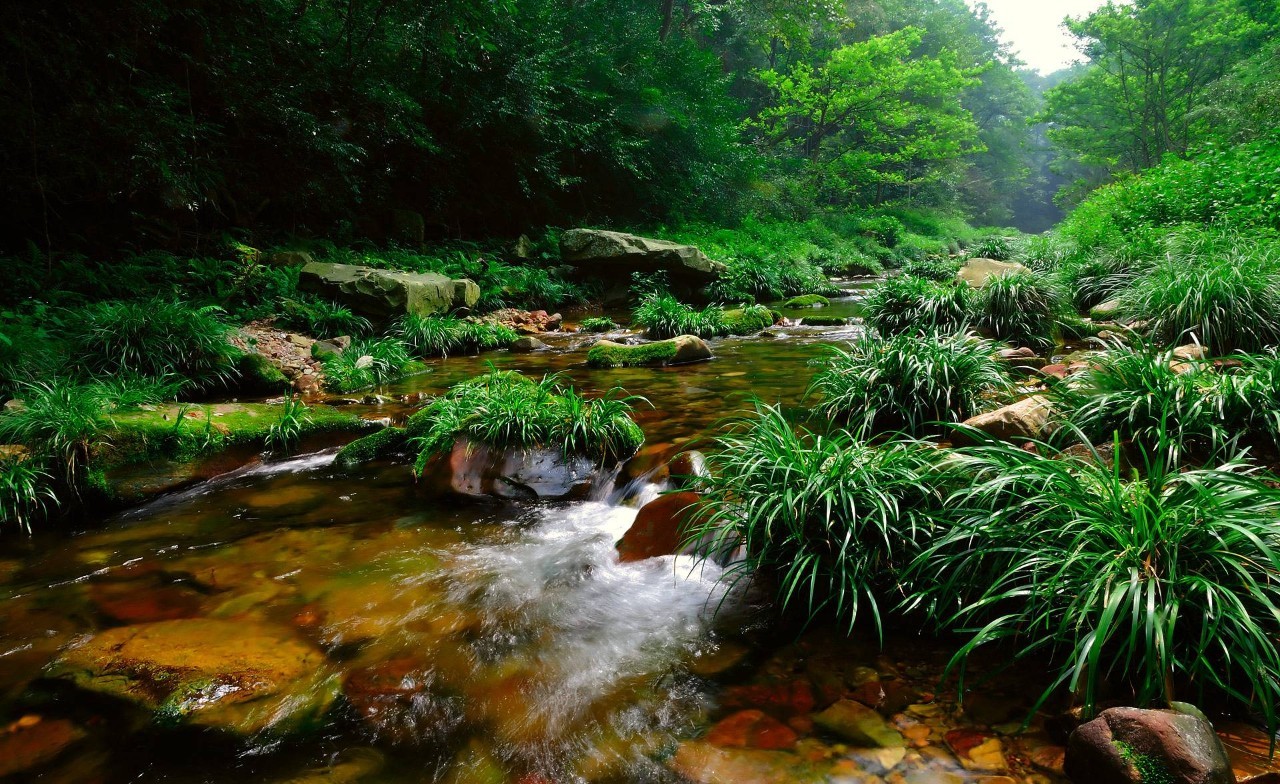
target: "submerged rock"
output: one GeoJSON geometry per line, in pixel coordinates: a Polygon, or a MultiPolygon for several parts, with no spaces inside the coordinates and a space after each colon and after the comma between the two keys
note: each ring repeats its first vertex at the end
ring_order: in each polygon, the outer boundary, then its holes
{"type": "Polygon", "coordinates": [[[620,561],[625,563],[682,552],[687,531],[697,524],[700,516],[700,495],[692,492],[679,492],[661,496],[642,507],[632,525],[617,544],[620,561]]]}
{"type": "Polygon", "coordinates": [[[1030,270],[1020,263],[1000,261],[986,258],[972,258],[957,272],[957,278],[975,288],[981,288],[991,279],[1021,272],[1026,272],[1030,270]]]}
{"type": "Polygon", "coordinates": [[[782,751],[720,748],[704,741],[681,742],[675,754],[668,762],[669,767],[681,776],[697,784],[743,784],[758,782],[786,782],[790,784],[826,781],[825,777],[795,754],[782,751]]]}
{"type": "Polygon", "coordinates": [[[582,455],[565,455],[561,449],[545,447],[503,449],[458,438],[448,457],[436,458],[423,474],[437,479],[437,486],[465,495],[493,497],[516,500],[553,500],[585,497],[607,470],[599,461],[582,455]]]}
{"type": "Polygon", "coordinates": [[[719,747],[750,748],[768,750],[783,750],[793,748],[798,740],[796,732],[758,709],[740,711],[725,718],[712,727],[704,739],[708,742],[719,747]]]}
{"type": "Polygon", "coordinates": [[[562,257],[581,274],[597,277],[605,277],[628,280],[635,273],[650,274],[665,271],[672,282],[704,285],[715,281],[726,269],[725,265],[710,259],[696,247],[617,232],[589,229],[574,229],[563,233],[560,241],[562,257]]]}
{"type": "Polygon", "coordinates": [[[897,748],[907,746],[906,741],[902,734],[891,726],[874,710],[856,701],[845,699],[835,703],[823,711],[813,716],[814,725],[855,745],[870,747],[897,748]]]}
{"type": "Polygon", "coordinates": [[[1070,736],[1064,770],[1073,781],[1095,784],[1134,784],[1141,782],[1162,781],[1171,784],[1233,784],[1235,778],[1226,753],[1211,724],[1198,712],[1112,708],[1077,728],[1070,736]]]}
{"type": "Polygon", "coordinates": [[[685,364],[712,359],[710,347],[700,338],[690,335],[684,335],[672,339],[636,345],[627,345],[605,340],[598,341],[589,351],[587,361],[589,366],[599,368],[660,366],[685,364]]]}
{"type": "Polygon", "coordinates": [[[299,288],[334,300],[360,313],[379,319],[384,319],[406,314],[427,315],[447,313],[457,309],[474,307],[480,296],[479,286],[469,279],[453,279],[434,273],[411,273],[354,265],[312,262],[301,268],[299,288]]]}
{"type": "Polygon", "coordinates": [[[0,778],[30,771],[51,762],[86,736],[85,732],[67,719],[46,719],[37,715],[27,715],[0,729],[0,778]]]}
{"type": "Polygon", "coordinates": [[[284,628],[256,622],[200,619],[166,621],[113,628],[102,632],[67,650],[50,667],[48,675],[69,680],[82,689],[123,699],[152,711],[159,721],[211,727],[251,735],[266,730],[286,731],[300,727],[323,714],[336,696],[337,682],[326,669],[324,653],[284,628]]]}

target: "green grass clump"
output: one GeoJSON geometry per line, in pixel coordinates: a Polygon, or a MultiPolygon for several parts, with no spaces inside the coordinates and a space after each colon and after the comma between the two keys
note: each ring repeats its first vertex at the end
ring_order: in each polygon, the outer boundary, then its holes
{"type": "Polygon", "coordinates": [[[612,318],[606,317],[591,317],[581,321],[579,325],[580,331],[590,333],[602,333],[612,331],[617,329],[618,325],[612,318]]]}
{"type": "Polygon", "coordinates": [[[279,419],[270,425],[265,438],[265,445],[269,451],[289,452],[294,449],[312,421],[310,408],[300,398],[289,398],[282,406],[279,419]]]}
{"type": "Polygon", "coordinates": [[[993,646],[1015,646],[1013,661],[1051,662],[1052,681],[1042,700],[1061,687],[1081,696],[1087,711],[1097,704],[1103,683],[1132,690],[1135,704],[1160,706],[1201,690],[1222,694],[1263,714],[1274,732],[1280,678],[1280,492],[1268,478],[1236,460],[1180,473],[1157,458],[1136,478],[1098,460],[1063,460],[1001,443],[958,450],[947,461],[960,485],[935,515],[941,533],[924,550],[903,579],[913,588],[909,606],[926,611],[942,628],[964,630],[969,637],[952,662],[958,665],[993,646]]]}
{"type": "Polygon", "coordinates": [[[464,320],[446,316],[421,316],[410,314],[401,319],[397,332],[415,355],[423,357],[446,357],[452,354],[472,354],[506,347],[520,338],[519,334],[505,325],[464,320]]]}
{"type": "Polygon", "coordinates": [[[808,294],[788,299],[783,306],[785,308],[799,308],[826,307],[830,305],[830,301],[826,297],[816,294],[808,294]]]}
{"type": "Polygon", "coordinates": [[[343,336],[363,336],[372,333],[372,325],[369,320],[354,313],[349,307],[333,302],[317,298],[299,298],[282,300],[282,319],[286,324],[307,334],[321,339],[343,336]]]}
{"type": "Polygon", "coordinates": [[[986,258],[995,260],[1006,261],[1012,258],[1016,251],[1015,238],[1003,236],[988,236],[971,245],[967,250],[970,257],[975,258],[986,258]]]}
{"type": "Polygon", "coordinates": [[[327,356],[323,362],[326,385],[337,392],[348,392],[377,386],[405,376],[413,367],[408,347],[404,342],[396,338],[383,338],[372,340],[356,340],[340,354],[327,356]]]}
{"type": "Polygon", "coordinates": [[[588,400],[570,386],[564,385],[558,376],[548,376],[537,382],[512,371],[496,371],[456,385],[414,417],[418,423],[412,443],[419,453],[414,470],[421,475],[432,458],[449,452],[458,438],[503,449],[545,447],[562,450],[565,455],[583,455],[604,461],[622,461],[633,455],[645,441],[643,433],[631,416],[636,398],[625,396],[615,387],[596,399],[588,400]]]}
{"type": "Polygon", "coordinates": [[[633,321],[642,327],[651,338],[661,340],[687,334],[705,338],[722,335],[725,329],[723,309],[714,305],[698,310],[684,304],[670,294],[653,294],[643,299],[633,314],[633,321]]]}
{"type": "Polygon", "coordinates": [[[106,411],[107,399],[103,387],[63,378],[56,378],[48,381],[27,383],[19,388],[22,405],[13,410],[7,410],[0,414],[0,442],[25,445],[36,455],[47,458],[59,467],[60,478],[73,488],[82,477],[92,449],[99,440],[107,424],[106,411]]]}
{"type": "Polygon", "coordinates": [[[0,457],[0,524],[11,524],[17,526],[26,533],[31,533],[33,519],[41,516],[59,501],[51,486],[52,478],[37,461],[25,456],[0,457]]]}
{"type": "Polygon", "coordinates": [[[973,302],[974,313],[972,319],[974,326],[995,339],[1031,348],[1041,353],[1053,347],[1059,319],[1066,309],[1063,293],[1051,281],[1031,272],[1016,272],[1011,274],[993,277],[978,291],[973,302]]]}
{"type": "Polygon", "coordinates": [[[864,319],[867,324],[883,335],[960,330],[967,324],[973,292],[970,287],[953,281],[945,283],[908,275],[902,275],[882,281],[869,295],[864,305],[864,319]]]}
{"type": "Polygon", "coordinates": [[[846,349],[829,346],[828,355],[813,362],[819,369],[808,391],[819,398],[817,410],[831,419],[850,424],[854,429],[900,429],[912,434],[923,434],[937,423],[960,422],[977,413],[987,398],[1007,392],[1012,385],[1005,366],[996,359],[997,344],[963,333],[901,334],[887,339],[872,335],[861,336],[846,349]]]}
{"type": "Polygon", "coordinates": [[[962,264],[956,259],[937,257],[930,257],[920,260],[912,260],[903,264],[900,270],[903,276],[917,277],[939,282],[949,282],[955,280],[962,264]]]}
{"type": "Polygon", "coordinates": [[[69,326],[73,354],[77,362],[89,375],[106,376],[124,373],[156,377],[171,376],[183,379],[194,388],[206,388],[225,383],[235,377],[238,350],[227,341],[232,328],[222,319],[220,309],[213,307],[194,308],[189,304],[160,299],[137,302],[109,301],[92,304],[76,313],[69,326]]]}
{"type": "Polygon", "coordinates": [[[1121,296],[1121,312],[1130,319],[1147,322],[1152,338],[1166,345],[1189,342],[1193,337],[1221,357],[1236,351],[1255,351],[1280,344],[1280,263],[1270,258],[1260,258],[1246,252],[1233,252],[1214,258],[1175,257],[1157,264],[1133,283],[1121,296]]]}
{"type": "Polygon", "coordinates": [[[897,441],[879,448],[841,430],[824,436],[796,429],[776,407],[757,404],[757,415],[732,427],[708,458],[711,472],[703,491],[706,514],[686,537],[708,555],[744,547],[747,558],[729,571],[732,579],[760,569],[777,576],[777,597],[783,608],[798,608],[809,616],[832,615],[851,627],[865,608],[880,626],[880,598],[891,593],[896,571],[910,562],[930,523],[919,513],[930,482],[928,464],[930,450],[912,442],[897,441]]]}

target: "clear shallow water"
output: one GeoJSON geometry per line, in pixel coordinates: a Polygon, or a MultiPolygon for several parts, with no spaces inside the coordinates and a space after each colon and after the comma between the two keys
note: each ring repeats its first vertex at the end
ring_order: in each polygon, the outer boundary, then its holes
{"type": "MultiPolygon", "coordinates": [[[[951,749],[951,732],[973,726],[941,683],[946,646],[894,634],[884,655],[872,639],[776,627],[773,614],[742,584],[731,590],[718,567],[676,556],[620,565],[613,547],[643,503],[663,488],[647,481],[647,472],[683,444],[709,435],[724,418],[747,408],[751,396],[792,406],[800,402],[821,344],[855,336],[857,326],[838,329],[782,328],[765,337],[714,341],[715,361],[680,368],[592,371],[582,364],[589,335],[549,335],[550,351],[445,360],[385,393],[392,395],[432,394],[483,370],[488,363],[538,374],[557,371],[587,390],[620,386],[651,401],[639,415],[650,441],[610,490],[584,503],[508,505],[431,497],[415,484],[407,466],[378,464],[347,473],[332,466],[333,449],[240,470],[115,517],[86,534],[0,541],[0,750],[24,716],[73,727],[83,735],[60,756],[19,776],[39,781],[306,782],[475,782],[806,781],[965,781],[976,776],[951,749]],[[317,650],[322,688],[340,690],[319,721],[293,735],[260,734],[246,739],[211,730],[171,727],[115,701],[89,697],[43,675],[60,650],[112,627],[187,619],[231,622],[250,648],[262,628],[317,650]],[[867,755],[814,727],[813,714],[838,698],[867,693],[868,685],[894,698],[880,710],[911,742],[901,753],[867,755]],[[759,710],[776,724],[760,739],[702,741],[710,725],[759,710]]],[[[1032,692],[1016,679],[989,693],[1005,722],[1032,692]]],[[[1049,744],[1040,730],[1028,740],[1006,739],[1011,760],[1024,743],[1049,744]]],[[[1010,772],[1021,778],[1052,775],[1017,761],[1010,772]]],[[[411,409],[396,402],[367,413],[399,416],[411,409]]],[[[301,702],[319,699],[320,685],[293,696],[301,702]]]]}

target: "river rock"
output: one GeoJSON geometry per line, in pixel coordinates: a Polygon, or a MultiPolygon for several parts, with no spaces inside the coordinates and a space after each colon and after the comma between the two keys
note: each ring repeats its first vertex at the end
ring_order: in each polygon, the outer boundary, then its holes
{"type": "Polygon", "coordinates": [[[599,341],[588,351],[587,364],[595,368],[635,367],[656,367],[685,364],[712,359],[710,347],[700,338],[690,335],[683,335],[675,338],[636,345],[627,345],[606,340],[599,341]]]}
{"type": "Polygon", "coordinates": [[[720,748],[704,741],[691,741],[680,744],[675,754],[668,762],[669,767],[684,778],[697,784],[742,784],[772,782],[786,782],[790,784],[803,784],[825,780],[823,776],[806,764],[796,755],[787,752],[749,749],[720,748]]]}
{"type": "Polygon", "coordinates": [[[884,720],[879,713],[854,700],[841,699],[823,711],[813,716],[815,725],[828,732],[852,743],[860,746],[894,748],[907,746],[905,738],[884,720]]]}
{"type": "Polygon", "coordinates": [[[126,700],[153,712],[159,721],[210,727],[251,735],[267,730],[292,730],[324,714],[336,695],[337,681],[328,673],[323,652],[283,627],[242,620],[185,619],[118,627],[106,630],[65,651],[50,667],[48,675],[69,680],[81,688],[126,700]]]}
{"type": "Polygon", "coordinates": [[[633,273],[651,274],[664,271],[672,282],[701,285],[713,282],[726,270],[725,265],[710,259],[697,248],[693,246],[617,232],[591,229],[572,229],[561,235],[560,245],[563,259],[581,275],[629,280],[633,273]]]}
{"type": "Polygon", "coordinates": [[[1017,262],[1007,262],[984,258],[972,258],[957,272],[957,278],[975,288],[981,288],[992,278],[1001,277],[1020,272],[1029,272],[1028,268],[1017,262]]]}
{"type": "MultiPolygon", "coordinates": [[[[998,439],[1016,442],[1042,438],[1047,432],[1051,411],[1048,400],[1042,396],[1033,396],[993,411],[972,417],[964,422],[964,426],[998,439]]],[[[962,431],[958,430],[953,433],[953,441],[958,444],[973,440],[962,431]]]]}
{"type": "Polygon", "coordinates": [[[1234,784],[1235,778],[1227,754],[1209,721],[1196,713],[1167,710],[1145,710],[1133,708],[1112,708],[1077,728],[1070,736],[1065,762],[1065,772],[1074,781],[1095,784],[1134,784],[1145,781],[1160,781],[1172,784],[1234,784]]]}
{"type": "Polygon", "coordinates": [[[678,492],[661,496],[642,507],[632,525],[617,544],[620,562],[631,562],[681,552],[687,530],[698,523],[701,496],[692,492],[678,492]]]}
{"type": "Polygon", "coordinates": [[[37,715],[26,715],[0,730],[0,779],[14,774],[26,772],[51,762],[72,746],[85,737],[84,731],[66,719],[47,719],[37,715]]]}
{"type": "Polygon", "coordinates": [[[377,319],[387,319],[406,314],[427,315],[447,313],[454,310],[474,307],[480,296],[479,286],[469,279],[452,279],[436,273],[415,273],[377,269],[365,266],[312,262],[302,268],[299,279],[299,288],[346,305],[353,310],[377,319]]]}
{"type": "Polygon", "coordinates": [[[1094,321],[1113,321],[1120,315],[1122,307],[1121,302],[1118,298],[1113,298],[1105,301],[1095,306],[1090,310],[1089,315],[1090,319],[1094,321]]]}
{"type": "Polygon", "coordinates": [[[759,710],[743,710],[726,717],[711,728],[705,738],[707,742],[719,747],[751,748],[769,750],[783,750],[793,748],[798,738],[794,730],[759,710]]]}
{"type": "Polygon", "coordinates": [[[559,447],[551,447],[500,449],[458,438],[449,456],[435,459],[424,474],[436,477],[441,488],[465,495],[494,497],[517,500],[549,500],[585,497],[592,486],[601,478],[603,469],[598,460],[581,455],[565,456],[559,447]]]}
{"type": "Polygon", "coordinates": [[[542,350],[547,349],[548,345],[542,341],[530,336],[526,336],[520,338],[510,345],[510,351],[517,353],[530,353],[542,350]]]}
{"type": "Polygon", "coordinates": [[[549,314],[544,310],[529,311],[508,308],[497,310],[482,317],[484,322],[508,327],[522,335],[534,335],[559,330],[564,322],[561,313],[549,314]]]}

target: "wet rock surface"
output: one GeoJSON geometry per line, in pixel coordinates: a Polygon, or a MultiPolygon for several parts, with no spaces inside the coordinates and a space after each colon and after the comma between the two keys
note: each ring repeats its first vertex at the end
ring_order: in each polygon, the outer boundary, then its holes
{"type": "Polygon", "coordinates": [[[1226,751],[1210,723],[1197,713],[1129,708],[1112,708],[1077,728],[1071,735],[1065,759],[1065,771],[1073,781],[1103,784],[1135,784],[1146,781],[1160,781],[1172,784],[1234,784],[1235,778],[1226,751]]]}
{"type": "Polygon", "coordinates": [[[453,279],[434,273],[411,273],[353,265],[313,262],[302,267],[299,278],[299,288],[345,305],[357,312],[376,319],[386,319],[406,314],[421,315],[445,314],[458,309],[470,309],[479,299],[480,293],[478,285],[467,279],[453,279]]]}

